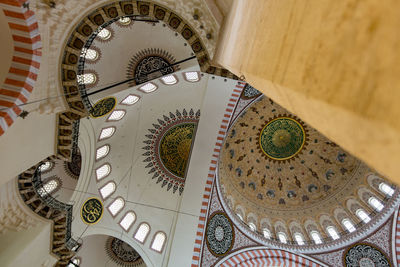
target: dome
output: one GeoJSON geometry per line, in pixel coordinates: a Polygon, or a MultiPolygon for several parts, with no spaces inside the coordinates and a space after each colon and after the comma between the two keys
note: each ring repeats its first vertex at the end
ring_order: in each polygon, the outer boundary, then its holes
{"type": "Polygon", "coordinates": [[[378,182],[371,183],[373,179],[383,180],[369,167],[301,120],[263,95],[239,115],[227,134],[219,160],[218,179],[224,201],[235,216],[236,221],[243,220],[251,231],[257,233],[269,242],[277,242],[296,246],[317,245],[336,240],[364,226],[376,217],[377,209],[382,210],[383,205],[388,199],[378,188],[378,182]],[[371,205],[373,197],[378,204],[371,205]]]}

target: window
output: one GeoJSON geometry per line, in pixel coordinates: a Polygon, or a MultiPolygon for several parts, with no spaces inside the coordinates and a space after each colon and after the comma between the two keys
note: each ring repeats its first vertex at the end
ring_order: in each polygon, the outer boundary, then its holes
{"type": "Polygon", "coordinates": [[[255,224],[250,222],[248,225],[249,227],[252,231],[256,231],[256,227],[255,224]]]}
{"type": "Polygon", "coordinates": [[[116,128],[114,127],[109,127],[107,128],[103,128],[101,131],[99,138],[99,140],[103,140],[107,138],[110,138],[115,132],[116,128]]]}
{"type": "Polygon", "coordinates": [[[158,252],[161,252],[164,246],[165,241],[166,239],[166,235],[164,233],[160,232],[158,232],[155,236],[151,245],[151,249],[152,249],[158,252]]]}
{"type": "Polygon", "coordinates": [[[115,192],[116,188],[116,186],[114,182],[108,182],[107,184],[100,188],[100,193],[102,197],[104,200],[106,199],[115,192]]]}
{"type": "Polygon", "coordinates": [[[84,73],[86,74],[78,75],[77,76],[77,82],[80,84],[93,84],[97,81],[96,76],[94,73],[84,73]]]}
{"type": "Polygon", "coordinates": [[[271,232],[266,228],[265,227],[262,231],[265,238],[270,239],[271,237],[271,232]]]}
{"type": "Polygon", "coordinates": [[[110,150],[110,146],[109,145],[105,145],[97,149],[96,154],[96,160],[99,160],[107,156],[110,150]]]}
{"type": "Polygon", "coordinates": [[[49,180],[44,183],[43,183],[42,187],[37,190],[38,194],[43,197],[48,195],[49,194],[53,193],[58,188],[60,184],[58,180],[53,178],[49,180]]]}
{"type": "Polygon", "coordinates": [[[81,57],[86,57],[84,58],[90,61],[96,61],[94,60],[98,59],[99,54],[98,53],[96,50],[88,48],[83,48],[81,52],[81,57]]]}
{"type": "Polygon", "coordinates": [[[125,204],[125,202],[123,198],[120,197],[116,199],[108,206],[108,209],[113,216],[115,216],[121,211],[125,204]]]}
{"type": "Polygon", "coordinates": [[[52,168],[53,165],[54,164],[49,161],[47,161],[43,163],[39,166],[40,173],[41,171],[42,173],[48,171],[52,168]]]}
{"type": "Polygon", "coordinates": [[[238,213],[236,213],[236,214],[241,221],[243,221],[243,217],[238,213]]]}
{"type": "Polygon", "coordinates": [[[368,200],[368,202],[375,210],[380,211],[384,208],[384,206],[378,199],[374,197],[370,197],[368,200]]]}
{"type": "Polygon", "coordinates": [[[96,169],[96,177],[98,181],[104,178],[110,174],[111,170],[111,166],[107,163],[105,164],[100,167],[96,169]]]}
{"type": "Polygon", "coordinates": [[[139,227],[134,236],[135,239],[142,243],[144,243],[145,240],[150,231],[150,226],[146,223],[142,223],[139,227]]]}
{"type": "Polygon", "coordinates": [[[175,75],[168,75],[161,78],[161,79],[164,84],[169,85],[173,85],[177,83],[178,81],[175,75]]]}
{"type": "Polygon", "coordinates": [[[382,182],[382,183],[379,184],[379,190],[385,194],[389,196],[392,196],[394,193],[394,189],[392,188],[387,184],[382,182]]]}
{"type": "Polygon", "coordinates": [[[134,212],[130,211],[128,212],[127,212],[120,222],[119,224],[125,231],[129,231],[130,227],[132,226],[136,219],[136,216],[134,212]]]}
{"type": "Polygon", "coordinates": [[[285,244],[287,243],[287,241],[286,234],[282,232],[278,232],[277,234],[278,238],[280,241],[281,242],[285,244]]]}
{"type": "Polygon", "coordinates": [[[123,25],[129,25],[131,23],[131,19],[128,17],[122,17],[119,19],[119,23],[121,23],[123,25]]]}
{"type": "Polygon", "coordinates": [[[302,235],[303,234],[297,233],[295,233],[294,236],[294,238],[298,245],[303,245],[305,244],[304,239],[302,235]]]}
{"type": "Polygon", "coordinates": [[[358,209],[356,212],[357,217],[365,223],[368,223],[371,219],[367,213],[362,209],[358,209]]]}
{"type": "Polygon", "coordinates": [[[114,110],[110,115],[108,118],[109,121],[116,121],[120,120],[125,116],[126,112],[123,110],[114,110]]]}
{"type": "Polygon", "coordinates": [[[103,28],[98,34],[97,37],[101,38],[103,40],[108,40],[111,36],[111,31],[107,29],[103,28]]]}
{"type": "Polygon", "coordinates": [[[200,78],[198,72],[185,72],[184,75],[186,80],[190,82],[196,82],[200,80],[200,78]]]}
{"type": "Polygon", "coordinates": [[[80,257],[79,259],[78,257],[73,259],[68,263],[67,267],[77,267],[79,266],[81,262],[80,257]]]}
{"type": "Polygon", "coordinates": [[[343,219],[342,223],[345,228],[350,232],[354,232],[356,230],[352,222],[348,219],[343,219]]]}
{"type": "Polygon", "coordinates": [[[328,233],[331,237],[334,241],[335,240],[339,239],[339,236],[336,230],[333,226],[328,226],[326,229],[328,233]]]}
{"type": "Polygon", "coordinates": [[[310,234],[316,245],[317,244],[322,244],[322,240],[319,233],[316,231],[311,231],[311,233],[310,234]]]}
{"type": "Polygon", "coordinates": [[[139,88],[139,90],[140,90],[146,93],[150,93],[156,90],[157,88],[157,87],[154,83],[148,82],[150,83],[147,83],[139,88]]]}
{"type": "Polygon", "coordinates": [[[121,103],[121,104],[128,105],[132,105],[136,103],[138,100],[139,102],[140,97],[130,94],[132,95],[128,95],[121,103]]]}

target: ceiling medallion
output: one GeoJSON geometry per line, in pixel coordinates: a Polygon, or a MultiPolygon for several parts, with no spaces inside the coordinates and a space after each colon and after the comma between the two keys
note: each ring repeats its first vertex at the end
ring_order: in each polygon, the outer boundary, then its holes
{"type": "Polygon", "coordinates": [[[129,86],[133,86],[173,73],[179,70],[179,65],[171,66],[170,65],[176,62],[176,58],[166,51],[161,49],[151,48],[140,51],[132,57],[128,66],[127,75],[127,79],[135,78],[134,80],[129,82],[129,86]]]}
{"type": "Polygon", "coordinates": [[[371,267],[378,266],[387,267],[391,266],[391,265],[387,257],[378,249],[367,244],[356,244],[350,248],[344,256],[344,265],[347,267],[353,267],[362,266],[371,267]]]}
{"type": "Polygon", "coordinates": [[[279,162],[289,161],[295,158],[303,149],[306,144],[307,146],[308,137],[307,130],[303,122],[294,116],[290,115],[278,115],[268,121],[266,121],[264,126],[260,130],[258,141],[260,150],[261,152],[267,160],[279,162]]]}
{"type": "Polygon", "coordinates": [[[208,247],[212,254],[216,256],[221,256],[225,255],[232,249],[234,241],[234,232],[232,222],[223,212],[217,212],[212,215],[208,221],[206,229],[206,242],[208,247]]]}
{"type": "Polygon", "coordinates": [[[116,263],[121,266],[133,267],[134,266],[142,266],[143,262],[143,260],[139,253],[128,244],[125,242],[117,238],[111,237],[109,237],[106,242],[106,251],[109,257],[116,263]]]}
{"type": "Polygon", "coordinates": [[[191,148],[200,114],[200,109],[195,114],[192,108],[188,113],[184,108],[182,112],[177,110],[174,115],[171,111],[169,117],[164,115],[162,119],[158,119],[158,124],[153,124],[153,128],[148,131],[152,134],[147,134],[144,143],[148,145],[142,148],[147,151],[143,155],[147,164],[144,168],[151,168],[149,174],[154,173],[152,179],[157,178],[157,183],[162,182],[162,187],[167,186],[167,190],[173,189],[174,194],[179,187],[179,193],[182,194],[185,182],[187,168],[191,151],[191,148]]]}
{"type": "Polygon", "coordinates": [[[101,201],[99,199],[95,198],[88,198],[82,206],[81,211],[81,217],[84,223],[89,224],[95,224],[102,218],[103,212],[103,205],[101,201]]]}
{"type": "Polygon", "coordinates": [[[90,115],[94,118],[97,118],[102,117],[106,115],[112,111],[115,108],[117,100],[113,97],[106,97],[96,102],[96,103],[90,111],[90,115]]]}

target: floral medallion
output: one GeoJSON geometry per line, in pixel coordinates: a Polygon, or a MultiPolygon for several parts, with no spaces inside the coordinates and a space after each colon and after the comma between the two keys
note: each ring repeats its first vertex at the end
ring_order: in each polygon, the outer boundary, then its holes
{"type": "Polygon", "coordinates": [[[109,257],[116,263],[121,266],[127,266],[131,267],[136,266],[142,266],[143,262],[143,260],[139,253],[128,244],[121,240],[117,238],[111,237],[109,237],[106,242],[106,251],[109,257]]]}
{"type": "Polygon", "coordinates": [[[97,102],[96,103],[90,111],[91,116],[95,118],[103,117],[112,111],[116,105],[116,99],[113,97],[109,97],[102,99],[97,102]]]}
{"type": "Polygon", "coordinates": [[[371,267],[380,267],[391,266],[389,261],[387,257],[380,251],[378,249],[366,244],[356,244],[349,249],[345,255],[344,260],[345,266],[350,267],[356,267],[360,266],[371,267]]]}
{"type": "Polygon", "coordinates": [[[179,193],[182,194],[185,182],[187,168],[190,156],[191,148],[200,114],[199,109],[195,114],[192,108],[188,113],[185,109],[181,112],[177,110],[174,115],[171,111],[168,116],[163,115],[163,119],[158,119],[158,124],[153,124],[153,128],[148,131],[152,134],[147,134],[144,143],[148,145],[143,148],[146,152],[142,155],[146,157],[144,161],[147,163],[146,168],[150,168],[149,174],[153,174],[153,179],[157,179],[157,183],[162,182],[162,187],[167,186],[167,190],[173,189],[174,194],[179,188],[179,193]]]}
{"type": "Polygon", "coordinates": [[[222,212],[215,212],[210,218],[207,225],[206,230],[206,242],[209,249],[215,256],[222,256],[227,254],[231,249],[233,245],[234,237],[234,232],[231,220],[222,212]]]}

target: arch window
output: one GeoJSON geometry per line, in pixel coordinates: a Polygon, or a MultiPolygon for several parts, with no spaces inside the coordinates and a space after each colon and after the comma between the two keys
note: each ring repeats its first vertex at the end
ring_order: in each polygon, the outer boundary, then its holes
{"type": "Polygon", "coordinates": [[[278,232],[277,234],[278,238],[280,241],[281,242],[285,244],[287,243],[287,239],[286,234],[282,232],[278,232]]]}
{"type": "Polygon", "coordinates": [[[343,226],[350,232],[354,232],[356,230],[352,222],[348,219],[343,219],[342,222],[343,226]]]}
{"type": "Polygon", "coordinates": [[[162,82],[167,85],[173,85],[177,83],[178,81],[175,75],[170,74],[170,75],[165,76],[161,78],[162,82]]]}
{"type": "Polygon", "coordinates": [[[132,20],[128,17],[121,17],[118,21],[120,22],[118,23],[122,23],[121,24],[126,26],[130,24],[132,20]]]}
{"type": "Polygon", "coordinates": [[[263,236],[268,239],[272,238],[271,237],[271,232],[266,228],[265,228],[261,231],[263,232],[263,236]]]}
{"type": "Polygon", "coordinates": [[[111,31],[105,28],[104,28],[100,30],[97,36],[98,37],[102,39],[103,40],[108,40],[111,36],[111,31]]]}
{"type": "Polygon", "coordinates": [[[295,233],[294,236],[294,238],[298,245],[303,245],[305,244],[304,239],[302,235],[303,234],[297,233],[295,233]]]}
{"type": "Polygon", "coordinates": [[[77,81],[79,84],[83,84],[87,85],[89,84],[93,84],[95,83],[97,79],[95,74],[93,73],[84,73],[86,74],[77,75],[77,81]]]}
{"type": "Polygon", "coordinates": [[[358,209],[356,212],[357,217],[365,223],[368,223],[371,219],[367,213],[362,209],[358,209]]]}
{"type": "Polygon", "coordinates": [[[190,82],[198,82],[200,80],[200,76],[199,76],[198,72],[185,72],[184,75],[185,79],[190,82]]]}
{"type": "Polygon", "coordinates": [[[151,245],[151,249],[156,250],[154,251],[161,252],[163,250],[164,244],[166,240],[166,235],[162,232],[158,232],[154,237],[154,238],[151,245]]]}
{"type": "Polygon", "coordinates": [[[139,90],[145,93],[149,93],[154,92],[158,87],[153,83],[149,82],[143,85],[144,86],[139,87],[139,90]]]}
{"type": "Polygon", "coordinates": [[[128,105],[132,105],[139,101],[140,97],[135,95],[129,94],[131,95],[128,95],[125,99],[121,101],[121,104],[128,105]]]}
{"type": "Polygon", "coordinates": [[[243,221],[243,217],[238,213],[236,213],[236,214],[241,221],[243,221]]]}
{"type": "Polygon", "coordinates": [[[85,57],[84,58],[90,61],[94,61],[98,59],[99,55],[99,53],[94,49],[87,48],[83,48],[81,51],[81,57],[85,57]]]}
{"type": "Polygon", "coordinates": [[[125,115],[127,113],[123,110],[114,110],[110,115],[107,120],[110,121],[117,121],[121,120],[125,115]]]}
{"type": "Polygon", "coordinates": [[[394,193],[394,189],[392,188],[387,184],[383,182],[379,184],[379,190],[385,194],[391,197],[394,193]]]}
{"type": "Polygon", "coordinates": [[[368,202],[375,210],[380,211],[384,208],[384,206],[378,199],[374,197],[370,197],[368,200],[368,202]]]}
{"type": "Polygon", "coordinates": [[[39,167],[40,172],[44,173],[45,172],[49,171],[52,167],[53,165],[54,164],[49,161],[45,161],[47,162],[42,163],[39,167]]]}
{"type": "Polygon", "coordinates": [[[109,138],[115,133],[116,129],[115,127],[110,127],[106,128],[103,128],[101,131],[99,138],[99,140],[103,140],[109,138]]]}
{"type": "Polygon", "coordinates": [[[37,190],[38,194],[43,197],[53,193],[60,188],[60,183],[58,179],[54,178],[53,178],[48,180],[44,183],[43,183],[42,187],[37,190]]]}
{"type": "Polygon", "coordinates": [[[315,244],[322,244],[322,240],[320,234],[316,231],[311,231],[310,234],[315,244]]]}
{"type": "Polygon", "coordinates": [[[107,156],[110,150],[110,146],[108,145],[104,145],[97,149],[96,154],[96,160],[99,160],[107,156]]]}
{"type": "Polygon", "coordinates": [[[339,235],[335,228],[332,226],[328,226],[326,229],[328,233],[331,237],[334,241],[335,240],[339,239],[339,235]]]}
{"type": "Polygon", "coordinates": [[[125,202],[123,198],[120,197],[116,199],[108,206],[108,209],[114,218],[120,211],[121,211],[125,204],[125,202]]]}
{"type": "Polygon", "coordinates": [[[127,212],[120,222],[120,226],[126,231],[128,232],[131,226],[132,226],[136,219],[136,214],[132,211],[128,211],[130,212],[127,212]]]}
{"type": "Polygon", "coordinates": [[[79,257],[77,257],[73,259],[68,263],[67,267],[79,267],[81,262],[81,261],[79,257]]]}
{"type": "Polygon", "coordinates": [[[108,182],[107,184],[100,188],[100,190],[99,190],[101,195],[104,200],[106,199],[114,193],[116,189],[116,184],[113,182],[108,182]]]}
{"type": "Polygon", "coordinates": [[[249,227],[252,231],[256,231],[256,227],[254,223],[250,222],[248,225],[249,227]]]}
{"type": "Polygon", "coordinates": [[[104,164],[100,167],[96,169],[96,177],[98,181],[104,178],[110,174],[111,170],[111,166],[107,163],[105,164],[104,164]]]}
{"type": "Polygon", "coordinates": [[[138,228],[134,236],[135,239],[141,243],[145,243],[144,242],[148,235],[150,231],[150,226],[146,223],[142,223],[138,228]]]}

